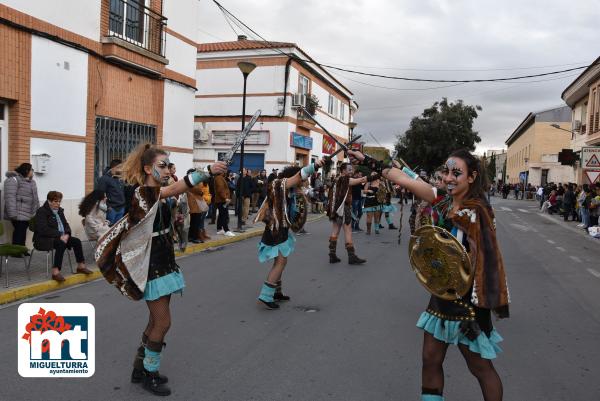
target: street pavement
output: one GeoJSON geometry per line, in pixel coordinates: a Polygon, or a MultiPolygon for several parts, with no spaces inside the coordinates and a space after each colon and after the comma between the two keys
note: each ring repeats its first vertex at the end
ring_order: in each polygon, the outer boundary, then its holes
{"type": "MultiPolygon", "coordinates": [[[[284,275],[284,290],[293,298],[277,311],[267,311],[256,304],[256,295],[270,265],[257,263],[256,252],[257,238],[179,259],[187,281],[185,295],[172,297],[173,324],[168,335],[161,371],[169,376],[173,392],[170,400],[365,400],[419,400],[420,388],[420,365],[422,334],[414,325],[427,303],[428,294],[417,282],[409,267],[407,255],[408,229],[406,207],[403,244],[397,245],[397,232],[385,228],[380,235],[355,235],[356,254],[369,260],[363,266],[348,266],[342,240],[337,247],[342,263],[330,265],[326,254],[329,225],[325,219],[307,226],[310,235],[297,235],[297,246],[284,275]]],[[[505,340],[501,345],[504,351],[494,363],[504,383],[505,401],[599,400],[600,278],[593,272],[600,272],[600,243],[555,218],[538,215],[535,202],[493,199],[497,219],[498,235],[507,270],[511,299],[511,318],[495,323],[505,340]]],[[[148,315],[145,305],[127,299],[102,280],[38,298],[40,302],[91,302],[96,308],[96,374],[90,379],[23,379],[17,373],[17,304],[0,308],[1,364],[0,400],[132,400],[155,399],[138,385],[129,383],[131,363],[148,315]]],[[[481,400],[480,391],[456,348],[450,347],[445,365],[447,400],[481,400]]]]}

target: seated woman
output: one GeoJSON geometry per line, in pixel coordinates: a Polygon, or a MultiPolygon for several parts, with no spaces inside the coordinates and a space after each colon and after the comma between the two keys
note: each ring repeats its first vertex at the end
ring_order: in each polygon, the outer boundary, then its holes
{"type": "Polygon", "coordinates": [[[88,274],[93,273],[85,267],[85,261],[81,242],[78,238],[71,236],[71,229],[64,215],[64,211],[60,206],[63,197],[62,193],[55,191],[50,191],[47,195],[47,200],[42,207],[37,210],[35,218],[35,228],[33,240],[35,249],[42,250],[55,250],[52,272],[52,279],[59,282],[66,281],[60,272],[62,265],[63,256],[66,249],[73,249],[77,263],[77,273],[88,274]]]}
{"type": "Polygon", "coordinates": [[[100,190],[94,190],[83,198],[83,199],[79,205],[79,215],[84,218],[83,223],[86,234],[90,241],[96,241],[105,233],[110,229],[110,222],[106,219],[107,208],[107,198],[104,192],[100,190]]]}

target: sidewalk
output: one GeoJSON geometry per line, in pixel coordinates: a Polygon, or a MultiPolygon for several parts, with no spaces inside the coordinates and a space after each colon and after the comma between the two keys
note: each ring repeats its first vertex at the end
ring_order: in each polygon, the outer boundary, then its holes
{"type": "MultiPolygon", "coordinates": [[[[62,284],[50,279],[46,275],[46,253],[37,251],[33,253],[33,258],[31,262],[30,273],[31,280],[27,279],[23,258],[9,258],[8,269],[9,286],[6,288],[6,264],[4,264],[0,275],[0,305],[9,303],[94,280],[103,279],[102,275],[95,265],[93,254],[93,245],[88,241],[82,241],[85,259],[88,269],[93,270],[93,275],[71,274],[68,258],[65,254],[61,273],[62,272],[66,280],[62,284]]],[[[176,244],[176,257],[188,256],[199,252],[233,243],[261,235],[264,229],[264,223],[250,224],[251,220],[256,216],[250,215],[244,233],[236,233],[235,238],[216,234],[216,225],[205,225],[207,233],[212,239],[204,243],[198,244],[189,243],[184,253],[179,252],[176,244]]],[[[316,214],[308,213],[307,223],[316,221],[324,217],[324,214],[316,214]]],[[[230,225],[231,230],[237,225],[237,218],[231,214],[230,225]]],[[[76,267],[76,263],[72,254],[71,255],[74,270],[76,267]]]]}

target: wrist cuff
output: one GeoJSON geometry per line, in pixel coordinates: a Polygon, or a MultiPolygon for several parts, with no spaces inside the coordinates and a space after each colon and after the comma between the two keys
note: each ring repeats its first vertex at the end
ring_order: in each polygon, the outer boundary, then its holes
{"type": "Polygon", "coordinates": [[[303,180],[305,180],[312,174],[316,171],[314,163],[312,163],[306,166],[301,169],[301,176],[303,180]]]}

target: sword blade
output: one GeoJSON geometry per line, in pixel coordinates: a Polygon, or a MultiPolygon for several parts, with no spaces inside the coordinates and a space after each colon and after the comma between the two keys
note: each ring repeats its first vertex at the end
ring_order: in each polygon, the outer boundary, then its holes
{"type": "Polygon", "coordinates": [[[253,116],[249,122],[245,125],[244,129],[236,139],[232,147],[228,152],[223,160],[229,165],[231,165],[233,161],[233,156],[241,146],[242,143],[249,134],[251,129],[255,124],[262,113],[261,109],[258,109],[253,116]]]}
{"type": "Polygon", "coordinates": [[[342,148],[344,152],[348,152],[348,147],[343,143],[340,141],[332,134],[320,123],[315,119],[315,117],[310,114],[304,107],[300,106],[300,110],[312,121],[318,126],[331,138],[342,148]]]}

